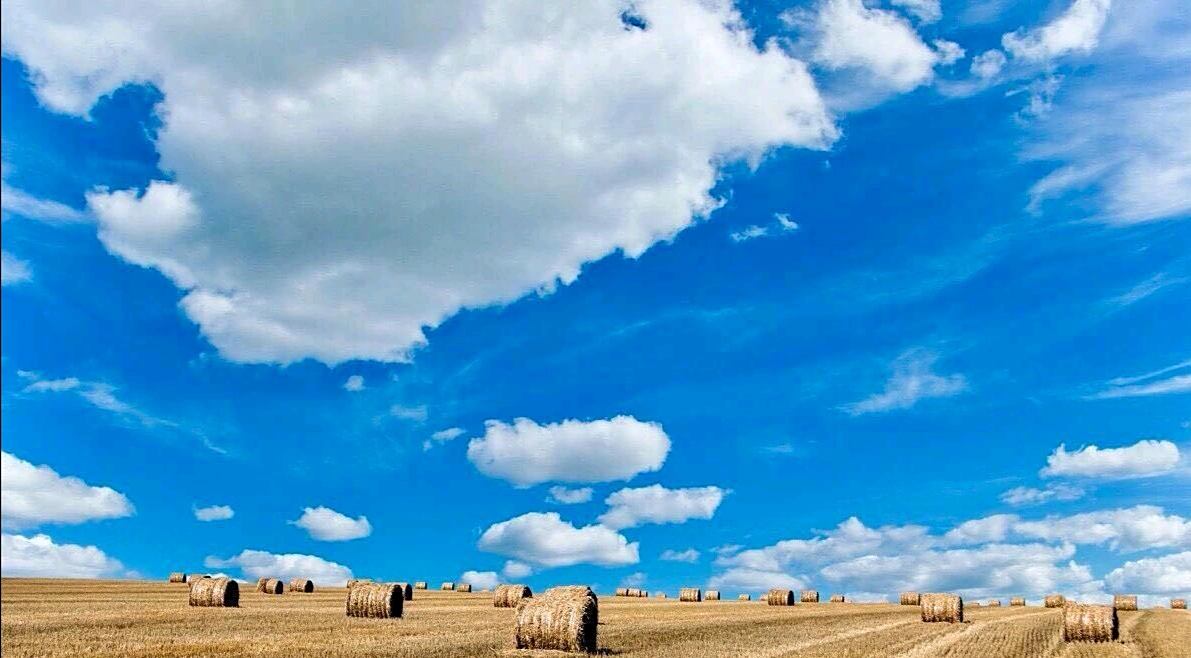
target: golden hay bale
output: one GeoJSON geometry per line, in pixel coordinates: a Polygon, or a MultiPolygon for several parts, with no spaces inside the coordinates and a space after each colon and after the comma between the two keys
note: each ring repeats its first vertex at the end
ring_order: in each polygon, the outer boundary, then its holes
{"type": "Polygon", "coordinates": [[[1026,605],[1025,597],[1012,597],[1010,600],[1010,607],[1022,607],[1026,605]]]}
{"type": "Polygon", "coordinates": [[[204,574],[195,573],[193,574],[187,574],[186,577],[185,582],[190,583],[198,580],[207,579],[211,578],[211,576],[204,574]]]}
{"type": "Polygon", "coordinates": [[[168,579],[168,582],[173,583],[187,583],[187,578],[185,573],[179,572],[171,572],[168,579]]]}
{"type": "Polygon", "coordinates": [[[638,596],[641,598],[648,598],[649,594],[649,590],[638,590],[638,596]]]}
{"type": "Polygon", "coordinates": [[[1137,599],[1137,595],[1114,595],[1113,606],[1116,610],[1133,611],[1138,610],[1137,599]]]}
{"type": "Polygon", "coordinates": [[[1102,605],[1076,604],[1072,603],[1063,607],[1063,639],[1070,642],[1075,641],[1106,642],[1116,640],[1119,636],[1119,623],[1116,609],[1110,606],[1102,605]]]}
{"type": "Polygon", "coordinates": [[[620,587],[615,590],[615,596],[620,597],[627,597],[629,594],[629,588],[625,587],[620,587]]]}
{"type": "Polygon", "coordinates": [[[310,593],[314,592],[314,585],[311,580],[304,578],[292,578],[288,584],[288,591],[292,593],[310,593]]]}
{"type": "MultiPolygon", "coordinates": [[[[266,592],[266,585],[269,579],[266,577],[259,577],[256,586],[256,591],[261,592],[266,592]]],[[[350,587],[352,583],[349,580],[348,586],[350,587]]]]}
{"type": "Polygon", "coordinates": [[[1065,596],[1058,594],[1052,594],[1045,597],[1044,604],[1046,608],[1060,608],[1064,606],[1066,601],[1065,596]]]}
{"type": "Polygon", "coordinates": [[[829,601],[831,603],[845,603],[846,601],[845,596],[841,594],[831,594],[829,601]]]}
{"type": "Polygon", "coordinates": [[[641,596],[642,590],[639,588],[627,588],[625,596],[629,597],[638,598],[641,596]]]}
{"type": "Polygon", "coordinates": [[[751,596],[749,594],[745,593],[746,594],[739,594],[738,596],[738,600],[741,601],[749,601],[751,600],[751,596]]]}
{"type": "Polygon", "coordinates": [[[441,586],[440,585],[440,590],[445,591],[453,591],[455,587],[455,582],[443,582],[441,586]]]}
{"type": "Polygon", "coordinates": [[[455,586],[454,591],[459,592],[463,592],[468,593],[472,592],[472,585],[469,583],[457,583],[455,586]]]}
{"type": "Polygon", "coordinates": [[[820,599],[818,591],[814,590],[801,590],[800,601],[803,603],[818,603],[820,599]]]}
{"type": "Polygon", "coordinates": [[[426,581],[416,581],[414,584],[414,589],[419,590],[428,590],[428,585],[426,581]]]}
{"type": "Polygon", "coordinates": [[[598,598],[591,589],[585,586],[552,587],[539,597],[523,599],[517,608],[514,631],[514,641],[516,649],[542,649],[593,653],[597,651],[598,607],[598,598]]]}
{"type": "Polygon", "coordinates": [[[403,596],[404,600],[408,601],[413,600],[413,587],[409,583],[403,582],[397,582],[396,585],[401,589],[403,596]]]}
{"type": "Polygon", "coordinates": [[[275,595],[279,595],[284,593],[284,584],[280,579],[272,578],[267,579],[262,588],[261,584],[258,581],[258,589],[266,594],[275,595]]]}
{"type": "Polygon", "coordinates": [[[987,602],[987,606],[990,607],[1001,607],[1002,604],[1000,600],[991,600],[987,602]]]}
{"type": "Polygon", "coordinates": [[[532,591],[528,586],[521,584],[503,584],[496,587],[494,594],[494,607],[499,608],[513,608],[517,606],[522,599],[532,598],[532,591]]]}
{"type": "Polygon", "coordinates": [[[1171,598],[1170,605],[1171,609],[1179,609],[1186,610],[1187,608],[1185,599],[1177,598],[1171,598]]]}
{"type": "Polygon", "coordinates": [[[700,602],[702,599],[702,591],[698,588],[680,588],[680,593],[679,598],[680,602],[700,602]]]}
{"type": "Polygon", "coordinates": [[[658,592],[655,598],[660,599],[665,599],[667,598],[667,594],[663,592],[658,592]]]}
{"type": "Polygon", "coordinates": [[[719,590],[707,590],[704,595],[704,601],[719,601],[721,598],[719,590]]]}
{"type": "Polygon", "coordinates": [[[791,606],[795,605],[795,600],[793,590],[776,588],[768,591],[765,599],[770,606],[791,606]]]}
{"type": "Polygon", "coordinates": [[[350,617],[391,618],[398,618],[402,616],[403,610],[404,595],[401,587],[395,583],[366,583],[360,582],[349,588],[346,603],[346,615],[350,617]]]}
{"type": "Polygon", "coordinates": [[[200,578],[191,584],[189,594],[189,605],[199,607],[238,607],[239,599],[239,587],[237,581],[224,577],[219,578],[200,578]]]}
{"type": "Polygon", "coordinates": [[[920,595],[921,618],[923,622],[945,622],[960,623],[964,622],[962,597],[954,594],[944,593],[929,593],[920,595]]]}
{"type": "Polygon", "coordinates": [[[899,596],[899,601],[900,605],[905,605],[918,606],[920,603],[920,595],[916,592],[901,592],[899,596]]]}

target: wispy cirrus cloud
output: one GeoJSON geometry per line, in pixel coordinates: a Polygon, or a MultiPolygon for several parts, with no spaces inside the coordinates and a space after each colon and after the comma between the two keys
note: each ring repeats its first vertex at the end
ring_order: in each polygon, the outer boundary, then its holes
{"type": "Polygon", "coordinates": [[[911,408],[921,400],[956,396],[968,390],[967,378],[961,374],[940,375],[932,368],[939,358],[936,354],[920,349],[906,351],[894,361],[891,367],[892,373],[883,391],[856,402],[844,405],[842,409],[853,416],[911,408]]]}
{"type": "Polygon", "coordinates": [[[1118,377],[1107,381],[1104,389],[1085,397],[1089,399],[1106,399],[1153,396],[1191,392],[1191,359],[1136,376],[1118,377]]]}

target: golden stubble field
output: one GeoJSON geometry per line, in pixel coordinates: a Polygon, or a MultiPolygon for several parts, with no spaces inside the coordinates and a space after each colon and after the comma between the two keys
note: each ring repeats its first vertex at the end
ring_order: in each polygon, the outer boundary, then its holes
{"type": "MultiPolygon", "coordinates": [[[[346,589],[330,587],[311,594],[264,595],[244,585],[239,608],[189,608],[186,585],[155,582],[5,579],[0,586],[3,656],[135,656],[167,658],[181,656],[468,656],[535,655],[510,649],[514,611],[493,608],[491,594],[417,591],[401,619],[350,619],[345,616],[346,589]]],[[[694,603],[600,596],[599,644],[604,655],[649,657],[889,657],[922,658],[938,656],[1003,658],[1059,656],[1065,658],[1186,658],[1191,644],[1191,616],[1187,611],[1149,610],[1121,613],[1121,640],[1105,644],[1064,644],[1060,637],[1061,610],[1035,607],[967,610],[965,624],[922,624],[917,607],[853,604],[800,604],[791,608],[770,607],[761,603],[729,601],[694,603]]]]}

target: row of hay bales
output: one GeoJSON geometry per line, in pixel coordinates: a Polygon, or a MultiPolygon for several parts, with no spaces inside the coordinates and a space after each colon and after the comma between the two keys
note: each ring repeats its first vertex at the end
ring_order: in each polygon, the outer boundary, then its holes
{"type": "Polygon", "coordinates": [[[648,598],[649,592],[645,590],[638,588],[620,587],[615,590],[615,596],[619,597],[642,598],[648,598]]]}

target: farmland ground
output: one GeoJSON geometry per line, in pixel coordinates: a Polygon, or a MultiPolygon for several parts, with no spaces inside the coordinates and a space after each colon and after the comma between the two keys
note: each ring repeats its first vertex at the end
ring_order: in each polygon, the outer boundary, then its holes
{"type": "MultiPolygon", "coordinates": [[[[418,591],[400,620],[350,619],[344,615],[345,590],[336,587],[311,594],[264,595],[243,587],[240,609],[189,608],[186,586],[154,582],[4,579],[0,590],[3,655],[8,658],[31,656],[133,656],[171,658],[185,656],[528,656],[532,654],[510,650],[513,610],[492,608],[491,594],[418,591]]],[[[916,608],[893,605],[800,604],[791,608],[774,608],[755,602],[722,601],[698,603],[616,598],[601,595],[599,643],[604,654],[648,658],[685,657],[928,658],[936,657],[975,658],[1185,658],[1191,642],[1191,613],[1158,609],[1122,613],[1122,640],[1108,644],[1064,644],[1060,637],[1061,611],[1034,607],[968,610],[966,624],[923,624],[916,608]]]]}

